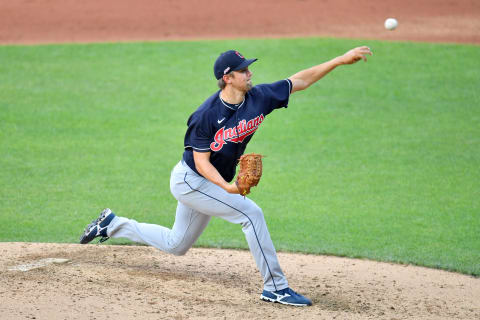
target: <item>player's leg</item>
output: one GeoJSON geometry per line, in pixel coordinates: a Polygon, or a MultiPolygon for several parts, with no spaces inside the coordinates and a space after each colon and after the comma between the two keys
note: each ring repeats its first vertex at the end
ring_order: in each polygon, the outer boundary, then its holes
{"type": "MultiPolygon", "coordinates": [[[[80,239],[80,243],[88,243],[98,237],[102,237],[101,241],[110,238],[126,238],[136,242],[151,245],[163,251],[178,255],[185,254],[188,250],[198,238],[210,221],[210,216],[200,213],[196,210],[186,206],[179,202],[177,206],[175,222],[171,229],[155,224],[140,223],[134,220],[123,217],[118,217],[109,209],[105,209],[96,220],[87,226],[80,239]]],[[[183,183],[183,175],[186,169],[180,164],[178,164],[172,171],[170,184],[173,186],[179,186],[178,180],[183,183]]]]}
{"type": "Polygon", "coordinates": [[[242,225],[242,229],[245,235],[251,252],[263,277],[265,289],[272,291],[284,289],[288,287],[288,283],[286,278],[281,269],[272,240],[270,236],[262,210],[251,200],[242,196],[228,193],[221,188],[193,172],[187,169],[183,176],[183,183],[178,183],[172,187],[172,192],[179,201],[190,207],[195,207],[196,210],[205,214],[219,217],[233,223],[242,225]]]}
{"type": "Polygon", "coordinates": [[[179,202],[177,206],[175,221],[172,230],[163,226],[154,224],[140,223],[132,219],[121,217],[115,217],[108,226],[107,235],[112,238],[126,238],[132,241],[153,246],[163,251],[177,255],[183,255],[189,250],[204,230],[210,220],[210,216],[198,212],[190,208],[179,202]]]}
{"type": "Polygon", "coordinates": [[[290,305],[301,306],[311,305],[312,303],[309,299],[297,293],[288,287],[288,283],[280,267],[276,253],[261,209],[252,201],[239,195],[231,194],[195,173],[187,167],[183,176],[184,183],[179,182],[179,178],[174,179],[178,182],[171,186],[173,195],[181,202],[188,206],[195,207],[195,209],[202,213],[222,218],[230,222],[242,225],[250,250],[264,279],[264,289],[261,296],[263,300],[290,305]]]}

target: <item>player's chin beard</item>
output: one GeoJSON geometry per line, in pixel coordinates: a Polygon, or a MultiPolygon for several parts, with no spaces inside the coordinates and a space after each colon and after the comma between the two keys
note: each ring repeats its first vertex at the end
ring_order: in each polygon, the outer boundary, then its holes
{"type": "Polygon", "coordinates": [[[246,85],[246,90],[247,92],[252,89],[253,85],[251,81],[248,81],[246,85]]]}

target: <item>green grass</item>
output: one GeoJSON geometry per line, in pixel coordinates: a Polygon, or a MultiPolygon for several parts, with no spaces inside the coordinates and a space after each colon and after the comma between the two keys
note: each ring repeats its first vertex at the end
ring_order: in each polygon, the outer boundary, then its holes
{"type": "MultiPolygon", "coordinates": [[[[309,89],[293,95],[288,109],[276,111],[267,118],[246,151],[266,154],[262,181],[251,196],[263,209],[277,250],[339,255],[416,264],[480,275],[480,72],[478,66],[479,46],[324,39],[250,40],[199,42],[25,46],[0,46],[0,241],[76,242],[85,225],[107,206],[122,215],[146,222],[172,226],[176,203],[169,190],[169,173],[181,156],[187,116],[216,89],[212,65],[218,53],[234,47],[247,56],[260,58],[251,68],[256,83],[270,82],[287,77],[302,69],[330,59],[356,45],[368,44],[376,54],[368,62],[339,68],[309,89]]],[[[214,219],[196,244],[200,246],[248,248],[239,226],[214,219]]]]}

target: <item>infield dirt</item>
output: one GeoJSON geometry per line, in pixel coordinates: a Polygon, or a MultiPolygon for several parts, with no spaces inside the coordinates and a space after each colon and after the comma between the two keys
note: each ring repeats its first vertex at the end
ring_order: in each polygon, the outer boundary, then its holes
{"type": "Polygon", "coordinates": [[[165,254],[151,247],[59,244],[0,243],[0,277],[1,319],[291,319],[480,319],[480,279],[443,271],[417,267],[343,258],[285,253],[279,253],[279,259],[292,287],[311,298],[315,304],[311,307],[299,308],[264,302],[259,299],[262,281],[249,251],[193,248],[186,256],[178,257],[165,254]],[[46,258],[69,259],[67,263],[49,265],[27,271],[10,271],[12,267],[28,264],[46,258]]]}
{"type": "Polygon", "coordinates": [[[247,37],[276,37],[321,36],[372,39],[403,40],[442,42],[480,43],[480,1],[474,0],[379,0],[365,1],[343,0],[250,0],[239,2],[219,0],[188,0],[184,1],[162,0],[143,0],[136,2],[125,0],[43,0],[0,0],[0,43],[31,43],[122,41],[145,41],[171,39],[209,39],[247,37]],[[384,20],[389,17],[395,17],[399,22],[399,26],[394,32],[384,29],[384,20]]]}
{"type": "MultiPolygon", "coordinates": [[[[311,298],[315,305],[307,308],[295,308],[259,301],[262,283],[249,251],[209,249],[193,249],[181,257],[170,256],[150,247],[128,246],[19,243],[0,243],[0,319],[298,319],[480,319],[480,279],[464,275],[414,266],[323,256],[279,253],[280,262],[293,288],[311,298]],[[65,264],[50,264],[27,271],[10,270],[21,265],[30,265],[46,258],[69,259],[65,264]]],[[[136,3],[124,0],[81,1],[71,0],[11,0],[0,2],[0,44],[30,44],[68,42],[149,41],[172,39],[217,39],[222,38],[319,36],[376,39],[465,43],[480,44],[480,1],[472,0],[383,1],[317,0],[290,1],[278,0],[232,2],[219,0],[206,1],[194,0],[183,1],[145,0],[136,3]],[[399,19],[399,28],[392,32],[384,29],[383,22],[388,16],[399,19]]]]}

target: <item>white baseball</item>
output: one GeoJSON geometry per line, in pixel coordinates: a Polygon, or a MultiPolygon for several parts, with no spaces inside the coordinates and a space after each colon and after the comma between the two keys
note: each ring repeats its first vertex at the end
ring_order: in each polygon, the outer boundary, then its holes
{"type": "Polygon", "coordinates": [[[398,24],[397,20],[393,18],[390,18],[386,19],[384,24],[385,28],[389,30],[393,30],[397,28],[398,24]]]}

